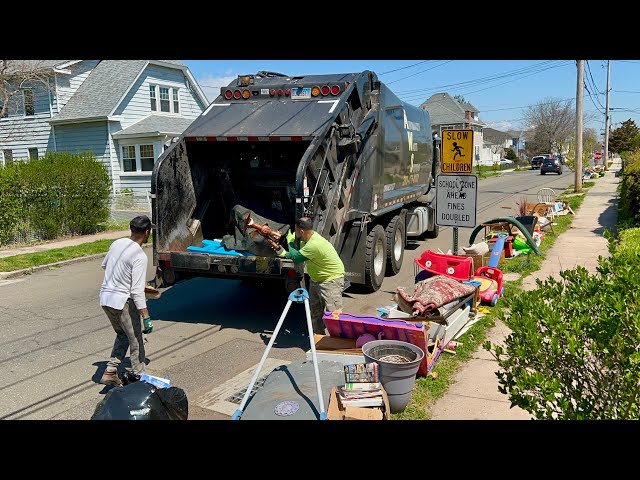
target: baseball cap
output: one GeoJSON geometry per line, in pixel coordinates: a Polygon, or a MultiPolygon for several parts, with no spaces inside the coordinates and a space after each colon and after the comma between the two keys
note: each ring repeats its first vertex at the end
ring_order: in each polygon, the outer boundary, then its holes
{"type": "Polygon", "coordinates": [[[156,227],[156,225],[152,223],[148,216],[144,215],[140,215],[133,218],[130,222],[130,228],[139,231],[143,232],[151,229],[156,227]]]}

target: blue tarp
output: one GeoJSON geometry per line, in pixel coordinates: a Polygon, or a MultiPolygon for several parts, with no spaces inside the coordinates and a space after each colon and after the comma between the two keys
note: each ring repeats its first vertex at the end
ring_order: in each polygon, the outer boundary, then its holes
{"type": "Polygon", "coordinates": [[[202,247],[192,246],[187,247],[187,250],[194,252],[206,253],[213,254],[221,255],[240,256],[253,256],[255,255],[247,251],[228,250],[223,246],[219,240],[208,240],[204,239],[202,242],[203,246],[202,247]]]}

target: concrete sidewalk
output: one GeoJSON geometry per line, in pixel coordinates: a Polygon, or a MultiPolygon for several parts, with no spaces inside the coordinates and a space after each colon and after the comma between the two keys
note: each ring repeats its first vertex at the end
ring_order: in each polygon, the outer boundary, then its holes
{"type": "MultiPolygon", "coordinates": [[[[584,201],[576,214],[570,229],[559,235],[553,246],[547,253],[540,270],[523,279],[523,288],[528,291],[536,288],[536,279],[547,279],[550,275],[560,279],[559,272],[581,265],[594,274],[599,255],[609,256],[607,240],[602,236],[605,228],[615,231],[617,221],[618,185],[620,178],[617,174],[621,167],[620,157],[613,159],[612,165],[604,177],[597,179],[594,186],[589,189],[584,201]]],[[[532,419],[531,415],[518,407],[510,408],[508,397],[498,391],[499,384],[496,375],[498,364],[491,354],[480,347],[473,354],[471,360],[463,365],[445,395],[436,402],[432,410],[432,420],[507,420],[532,419]]],[[[497,325],[487,332],[487,339],[494,343],[501,343],[510,331],[503,323],[496,321],[497,325]]]]}
{"type": "Polygon", "coordinates": [[[53,249],[79,245],[105,239],[116,239],[130,236],[130,230],[125,230],[123,231],[116,231],[99,233],[99,234],[71,237],[67,239],[49,242],[31,246],[4,249],[0,249],[0,258],[23,254],[39,252],[45,251],[53,249]]]}

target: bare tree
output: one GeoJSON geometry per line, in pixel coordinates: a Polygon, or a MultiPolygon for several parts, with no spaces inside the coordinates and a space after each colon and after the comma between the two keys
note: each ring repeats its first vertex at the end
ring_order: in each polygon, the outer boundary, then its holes
{"type": "Polygon", "coordinates": [[[528,128],[534,130],[532,144],[536,145],[540,150],[551,153],[561,153],[571,140],[572,136],[575,131],[575,112],[572,106],[571,100],[564,101],[557,99],[547,98],[535,105],[529,106],[524,113],[524,120],[528,128]]]}
{"type": "Polygon", "coordinates": [[[34,110],[34,94],[55,94],[53,65],[62,61],[42,60],[0,60],[0,119],[4,119],[0,125],[0,143],[18,139],[27,132],[27,125],[18,119],[12,120],[11,117],[21,113],[28,114],[34,110]]]}

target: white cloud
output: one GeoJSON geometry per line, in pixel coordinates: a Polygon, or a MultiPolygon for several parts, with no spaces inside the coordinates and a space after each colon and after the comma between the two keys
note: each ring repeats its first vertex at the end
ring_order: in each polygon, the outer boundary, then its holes
{"type": "Polygon", "coordinates": [[[220,94],[220,88],[228,85],[231,81],[236,79],[238,75],[231,75],[229,70],[224,73],[230,75],[221,76],[207,75],[196,79],[199,85],[207,97],[210,103],[220,94]]]}

